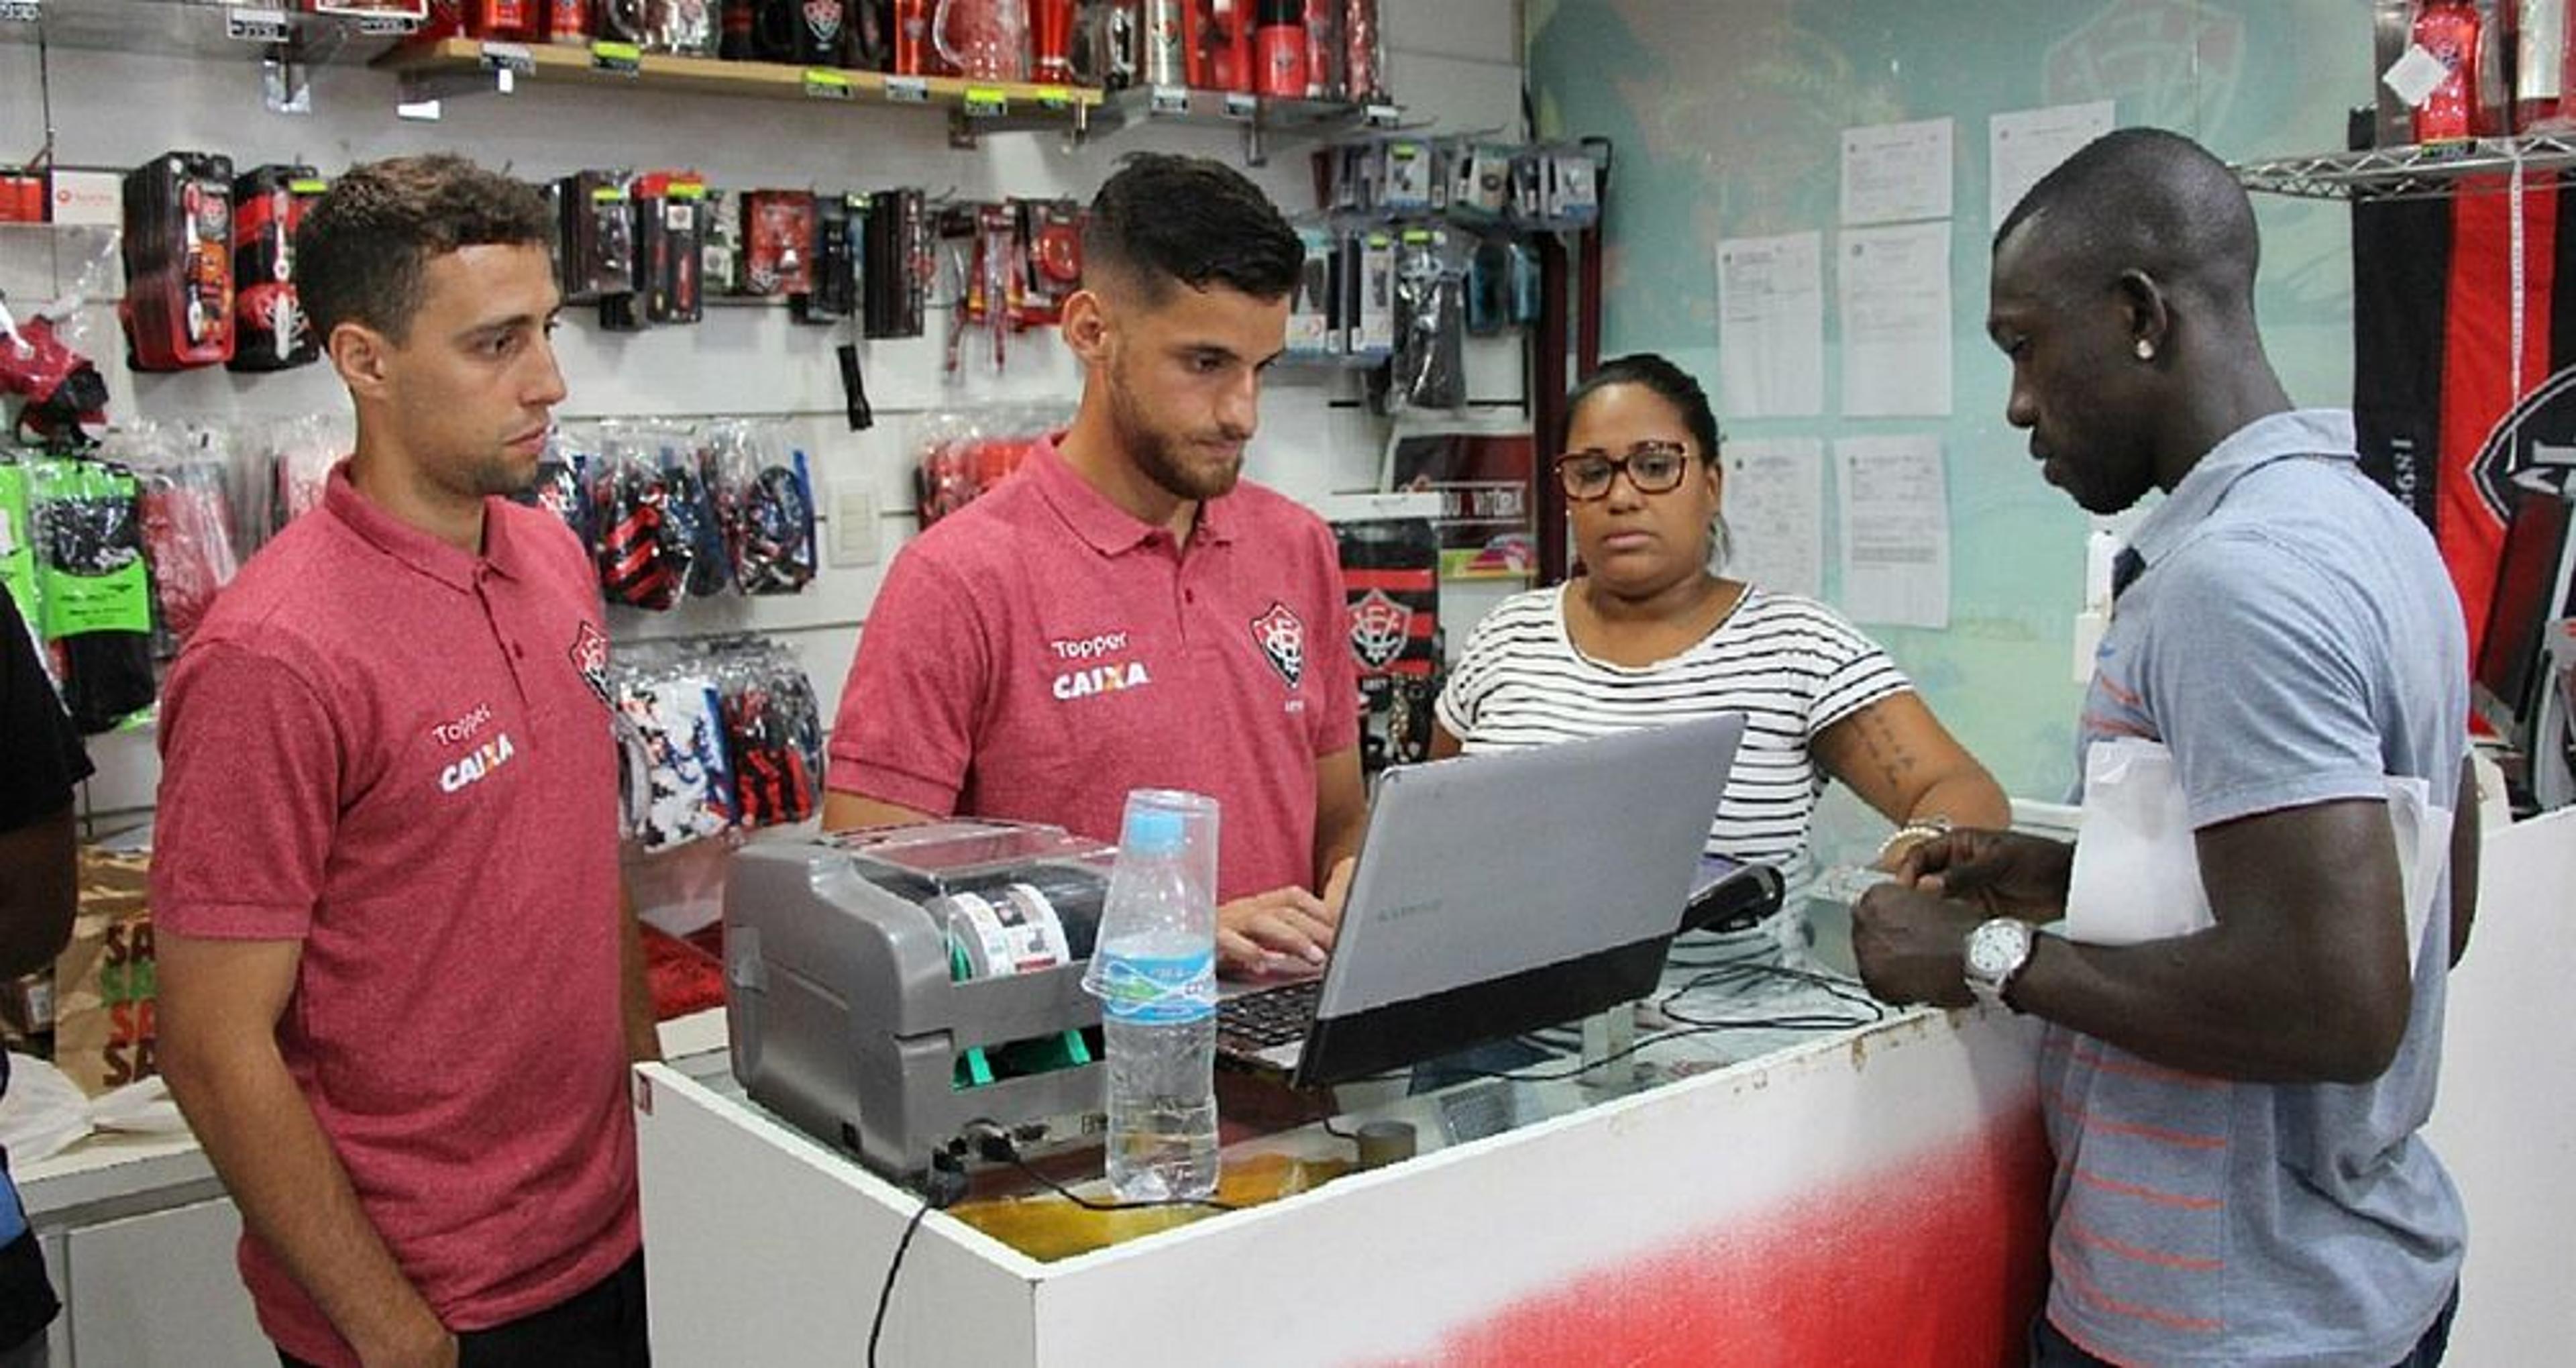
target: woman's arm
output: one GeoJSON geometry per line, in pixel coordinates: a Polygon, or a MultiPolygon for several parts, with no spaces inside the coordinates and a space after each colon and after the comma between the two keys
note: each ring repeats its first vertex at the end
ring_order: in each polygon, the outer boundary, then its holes
{"type": "MultiPolygon", "coordinates": [[[[2011,819],[2008,799],[1988,771],[1951,736],[1917,694],[1909,690],[1884,697],[1837,721],[1816,738],[1811,750],[1824,769],[1899,827],[1939,820],[1960,828],[2005,829],[2011,819]]],[[[1900,849],[1883,852],[1890,858],[1902,855],[1900,849]]]]}

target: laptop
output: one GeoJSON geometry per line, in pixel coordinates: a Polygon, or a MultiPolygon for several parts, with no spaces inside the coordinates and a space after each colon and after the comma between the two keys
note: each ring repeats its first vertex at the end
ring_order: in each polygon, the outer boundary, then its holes
{"type": "Polygon", "coordinates": [[[1470,1046],[1586,1016],[1652,992],[1694,886],[1702,850],[1746,721],[1728,715],[1523,750],[1469,756],[1391,769],[1380,782],[1332,952],[1321,978],[1283,985],[1229,985],[1219,1007],[1218,1050],[1222,1061],[1259,1072],[1286,1073],[1297,1088],[1350,1081],[1470,1046]]]}

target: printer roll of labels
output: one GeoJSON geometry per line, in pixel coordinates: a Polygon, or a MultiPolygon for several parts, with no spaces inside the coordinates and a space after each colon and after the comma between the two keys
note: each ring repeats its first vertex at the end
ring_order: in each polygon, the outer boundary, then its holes
{"type": "Polygon", "coordinates": [[[1068,964],[1075,958],[1064,921],[1045,892],[1030,883],[1015,883],[982,892],[959,892],[934,900],[945,905],[950,942],[964,953],[970,978],[980,979],[1028,973],[1068,964]]]}

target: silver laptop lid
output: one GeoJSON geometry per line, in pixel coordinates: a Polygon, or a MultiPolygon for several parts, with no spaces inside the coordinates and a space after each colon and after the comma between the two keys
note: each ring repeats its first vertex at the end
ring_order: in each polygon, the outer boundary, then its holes
{"type": "Polygon", "coordinates": [[[1679,926],[1689,886],[1746,722],[1742,715],[1726,715],[1518,751],[1487,753],[1389,770],[1379,786],[1318,1005],[1318,1017],[1343,1017],[1670,934],[1679,926]]]}

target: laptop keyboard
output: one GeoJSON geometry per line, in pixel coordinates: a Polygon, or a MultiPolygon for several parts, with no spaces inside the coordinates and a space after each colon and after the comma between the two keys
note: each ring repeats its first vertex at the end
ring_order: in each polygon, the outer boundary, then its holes
{"type": "Polygon", "coordinates": [[[1304,1039],[1313,1021],[1323,980],[1315,978],[1225,1000],[1220,1003],[1217,1034],[1220,1048],[1242,1053],[1251,1053],[1304,1039]]]}

